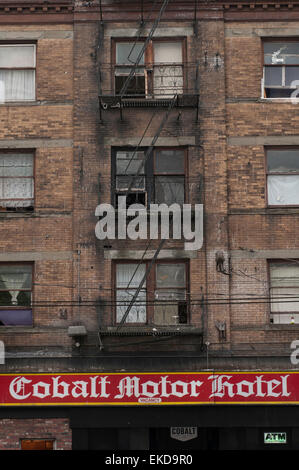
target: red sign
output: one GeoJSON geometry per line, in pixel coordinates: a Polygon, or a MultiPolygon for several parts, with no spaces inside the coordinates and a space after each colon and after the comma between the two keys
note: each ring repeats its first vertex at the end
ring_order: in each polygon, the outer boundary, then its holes
{"type": "Polygon", "coordinates": [[[0,405],[130,405],[197,404],[290,404],[299,403],[299,372],[203,372],[195,373],[123,373],[47,374],[0,374],[0,405]]]}

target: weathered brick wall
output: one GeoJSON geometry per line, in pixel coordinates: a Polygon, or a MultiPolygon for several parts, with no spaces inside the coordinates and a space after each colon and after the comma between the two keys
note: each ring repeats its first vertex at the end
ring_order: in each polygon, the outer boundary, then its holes
{"type": "Polygon", "coordinates": [[[54,450],[72,450],[72,433],[70,428],[68,419],[0,419],[0,450],[21,450],[21,439],[54,439],[54,450]]]}
{"type": "Polygon", "coordinates": [[[73,279],[72,274],[72,219],[73,197],[73,150],[72,146],[73,132],[73,29],[71,24],[28,24],[0,24],[0,40],[36,41],[36,102],[23,104],[1,104],[0,133],[0,149],[32,149],[35,154],[34,164],[35,204],[34,213],[9,213],[4,211],[0,212],[0,262],[32,262],[34,271],[33,292],[33,328],[11,327],[1,327],[0,336],[8,350],[13,347],[22,348],[26,351],[36,347],[47,346],[62,350],[70,346],[71,340],[67,335],[67,326],[72,320],[73,279]]]}
{"type": "Polygon", "coordinates": [[[258,351],[276,354],[280,352],[286,354],[292,340],[299,336],[295,325],[274,325],[270,323],[270,313],[268,272],[267,263],[268,259],[293,258],[294,250],[298,250],[298,209],[271,209],[267,207],[266,170],[265,146],[295,144],[299,127],[297,107],[289,102],[265,101],[261,100],[261,85],[263,62],[262,37],[295,37],[299,22],[254,22],[234,22],[226,24],[226,75],[227,148],[229,187],[229,242],[231,253],[231,299],[241,299],[239,305],[231,305],[232,348],[250,351],[258,351]],[[252,297],[257,297],[255,302],[250,301],[252,297]]]}

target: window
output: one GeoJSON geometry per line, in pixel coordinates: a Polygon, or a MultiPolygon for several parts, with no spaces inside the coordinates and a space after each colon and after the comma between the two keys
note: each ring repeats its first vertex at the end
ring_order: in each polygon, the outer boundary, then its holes
{"type": "Polygon", "coordinates": [[[146,149],[139,149],[139,151],[125,150],[121,150],[115,149],[114,153],[115,183],[115,194],[116,198],[115,203],[117,206],[117,196],[123,195],[127,195],[127,205],[138,203],[145,205],[152,203],[165,203],[169,205],[176,203],[182,205],[185,201],[185,185],[186,149],[168,149],[156,148],[149,156],[146,149]]]}
{"type": "Polygon", "coordinates": [[[0,44],[0,102],[15,101],[31,101],[35,99],[35,44],[0,44]]]}
{"type": "Polygon", "coordinates": [[[4,152],[0,153],[0,210],[32,210],[34,205],[34,181],[33,174],[34,156],[32,152],[22,152],[18,153],[16,151],[12,152],[4,152]]]}
{"type": "MultiPolygon", "coordinates": [[[[135,302],[124,323],[139,324],[170,325],[183,324],[188,323],[188,309],[187,294],[188,276],[187,263],[175,261],[171,262],[158,261],[151,269],[138,294],[135,302]]],[[[116,271],[115,275],[116,281],[116,323],[121,322],[131,301],[145,276],[147,268],[147,263],[118,262],[115,267],[116,271]]]]}
{"type": "Polygon", "coordinates": [[[277,205],[299,205],[299,148],[286,148],[282,149],[267,149],[266,153],[267,159],[267,189],[268,205],[274,206],[277,205]]]}
{"type": "Polygon", "coordinates": [[[28,264],[0,264],[0,325],[4,326],[27,325],[32,325],[32,310],[31,306],[32,302],[32,265],[28,264]]]}
{"type": "Polygon", "coordinates": [[[299,85],[299,41],[264,41],[264,97],[269,98],[289,98],[299,85]]]}
{"type": "Polygon", "coordinates": [[[154,40],[149,43],[144,51],[144,42],[140,41],[123,41],[115,42],[115,94],[123,93],[122,89],[132,69],[134,63],[139,59],[138,65],[135,69],[134,74],[125,91],[125,94],[143,98],[172,98],[175,94],[183,94],[183,42],[178,40],[154,40]]]}
{"type": "Polygon", "coordinates": [[[54,440],[50,439],[21,439],[21,450],[31,450],[29,451],[36,450],[54,450],[54,440]]]}
{"type": "Polygon", "coordinates": [[[272,323],[285,324],[299,323],[299,262],[281,262],[271,262],[269,267],[270,275],[270,291],[271,311],[270,320],[272,323]]]}

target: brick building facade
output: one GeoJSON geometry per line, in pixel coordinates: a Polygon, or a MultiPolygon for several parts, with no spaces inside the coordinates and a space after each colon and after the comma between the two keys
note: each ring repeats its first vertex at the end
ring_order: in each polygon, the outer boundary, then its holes
{"type": "MultiPolygon", "coordinates": [[[[295,83],[299,76],[298,2],[204,2],[200,0],[122,1],[24,1],[0,2],[0,110],[2,118],[0,124],[0,339],[5,345],[5,364],[0,365],[0,373],[33,378],[32,374],[76,375],[85,374],[184,374],[247,371],[252,374],[296,373],[296,364],[291,362],[291,343],[299,337],[298,283],[299,126],[295,83]],[[203,205],[203,244],[198,250],[186,250],[185,240],[170,238],[160,245],[160,239],[97,238],[95,231],[100,203],[117,207],[117,222],[121,217],[116,197],[126,195],[127,201],[147,206],[157,203],[203,205]]],[[[262,403],[248,406],[244,403],[217,405],[217,412],[211,404],[131,407],[107,406],[50,406],[41,401],[38,406],[0,407],[0,448],[17,448],[23,440],[56,441],[54,449],[69,449],[72,435],[72,449],[177,449],[176,445],[197,449],[264,449],[263,432],[284,431],[288,439],[283,448],[299,448],[296,401],[290,406],[262,403]],[[200,436],[183,444],[170,436],[170,428],[194,426],[200,436]],[[38,431],[42,419],[51,422],[47,434],[38,431]],[[6,440],[4,429],[12,436],[6,440]]]]}

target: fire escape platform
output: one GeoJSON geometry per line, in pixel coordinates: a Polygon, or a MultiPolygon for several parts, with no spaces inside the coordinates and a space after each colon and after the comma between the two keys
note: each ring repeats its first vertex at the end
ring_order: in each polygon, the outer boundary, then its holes
{"type": "Polygon", "coordinates": [[[197,335],[201,336],[203,333],[202,327],[190,325],[191,324],[185,325],[182,324],[170,326],[171,325],[164,326],[156,325],[134,326],[128,326],[124,325],[120,327],[118,326],[113,326],[101,327],[99,330],[100,335],[105,336],[178,336],[197,335]]]}
{"type": "MultiPolygon", "coordinates": [[[[102,109],[136,108],[165,108],[169,107],[170,102],[174,99],[172,96],[168,98],[149,98],[127,97],[120,97],[113,95],[107,95],[105,96],[99,96],[99,104],[102,109]]],[[[176,101],[173,107],[182,108],[194,108],[198,106],[199,95],[195,94],[183,94],[177,96],[176,101]]]]}

